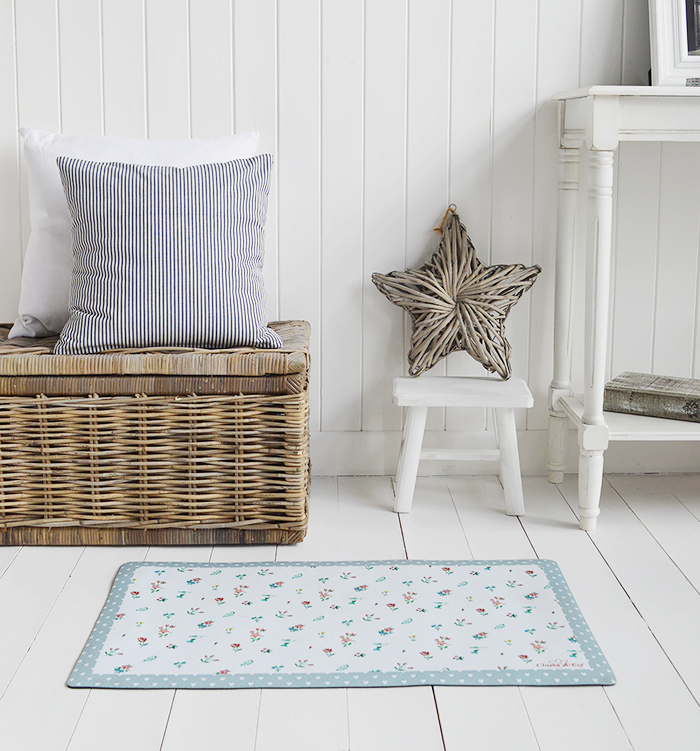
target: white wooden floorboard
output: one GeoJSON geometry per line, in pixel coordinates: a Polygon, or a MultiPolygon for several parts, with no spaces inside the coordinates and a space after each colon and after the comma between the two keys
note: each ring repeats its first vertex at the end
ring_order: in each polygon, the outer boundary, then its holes
{"type": "MultiPolygon", "coordinates": [[[[0,735],[3,749],[27,751],[64,751],[68,745],[90,693],[88,689],[68,689],[65,684],[101,610],[119,565],[126,560],[143,559],[146,549],[105,548],[86,548],[74,569],[65,575],[62,589],[28,652],[22,661],[0,702],[0,735]]],[[[19,608],[27,597],[25,590],[10,601],[3,600],[3,607],[10,609],[19,608]]],[[[63,558],[65,548],[43,548],[46,554],[55,553],[56,567],[63,558]]],[[[104,725],[115,731],[120,727],[112,715],[104,725]]]]}
{"type": "Polygon", "coordinates": [[[697,477],[694,482],[694,487],[688,485],[687,476],[632,475],[613,475],[608,478],[611,485],[693,586],[700,593],[700,521],[679,498],[679,496],[693,497],[700,488],[697,477]]]}
{"type": "Polygon", "coordinates": [[[444,749],[433,693],[430,687],[422,687],[356,689],[348,690],[348,698],[350,725],[350,751],[440,751],[444,749]]]}
{"type": "Polygon", "coordinates": [[[345,751],[348,747],[348,713],[346,689],[322,689],[310,688],[296,691],[276,690],[264,690],[260,707],[256,751],[345,751]]]}
{"type": "Polygon", "coordinates": [[[700,701],[700,642],[698,638],[700,619],[700,595],[673,561],[612,487],[606,483],[603,490],[602,510],[598,528],[592,538],[656,638],[663,644],[664,650],[697,700],[700,701]]]}
{"type": "Polygon", "coordinates": [[[700,519],[700,475],[694,474],[692,475],[673,475],[665,478],[669,483],[671,490],[683,505],[698,519],[700,519]]]}
{"type": "Polygon", "coordinates": [[[413,560],[450,559],[463,559],[472,557],[464,531],[445,478],[437,477],[418,477],[411,512],[399,515],[402,530],[408,557],[413,560]]]}
{"type": "Polygon", "coordinates": [[[436,687],[435,691],[445,746],[448,751],[539,751],[539,747],[519,688],[507,686],[493,689],[476,687],[436,687]]]}
{"type": "Polygon", "coordinates": [[[218,751],[254,751],[258,724],[258,715],[261,689],[211,690],[195,690],[177,689],[172,705],[162,746],[159,751],[191,751],[195,749],[210,749],[218,751]]]}
{"type": "Polygon", "coordinates": [[[58,549],[39,547],[25,547],[16,556],[0,580],[0,603],[12,603],[10,607],[3,606],[0,612],[0,645],[5,645],[0,650],[0,696],[6,688],[59,594],[84,549],[70,547],[58,549]],[[6,647],[12,643],[12,650],[6,647]]]}
{"type": "Polygon", "coordinates": [[[0,547],[0,578],[1,578],[16,556],[17,556],[21,549],[20,547],[0,547]]]}
{"type": "MultiPolygon", "coordinates": [[[[564,493],[571,504],[577,505],[577,478],[567,478],[563,486],[552,486],[543,478],[526,478],[524,482],[526,493],[526,507],[530,512],[523,517],[524,526],[540,557],[554,559],[558,562],[581,610],[617,678],[617,684],[603,690],[635,751],[656,751],[667,748],[676,751],[697,751],[697,739],[700,735],[700,709],[652,633],[616,577],[617,571],[612,570],[593,543],[606,527],[607,500],[610,490],[608,486],[604,495],[598,532],[590,535],[579,530],[574,512],[562,506],[557,494],[564,493]]],[[[624,546],[624,539],[640,523],[629,513],[627,526],[618,525],[610,543],[624,546]]],[[[596,723],[587,721],[572,707],[568,718],[578,732],[594,732],[596,723]]],[[[643,566],[643,561],[635,549],[628,549],[629,557],[643,566]]],[[[547,730],[534,727],[539,739],[547,730]]],[[[601,703],[600,718],[609,714],[601,703]]],[[[618,736],[618,745],[624,748],[624,738],[618,736]]],[[[600,748],[597,737],[590,748],[600,748]]],[[[606,739],[606,743],[613,744],[615,739],[606,739]]]]}

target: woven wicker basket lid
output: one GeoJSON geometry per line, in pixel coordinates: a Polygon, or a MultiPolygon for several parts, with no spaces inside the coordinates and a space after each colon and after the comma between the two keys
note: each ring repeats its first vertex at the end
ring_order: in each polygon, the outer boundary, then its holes
{"type": "Polygon", "coordinates": [[[223,350],[187,349],[183,348],[114,350],[99,354],[81,355],[52,355],[56,337],[42,339],[18,338],[8,340],[10,325],[0,325],[0,376],[68,376],[113,375],[221,376],[261,377],[271,375],[306,374],[309,368],[309,347],[310,325],[304,321],[281,321],[268,324],[281,336],[283,347],[276,349],[239,348],[223,350]]]}

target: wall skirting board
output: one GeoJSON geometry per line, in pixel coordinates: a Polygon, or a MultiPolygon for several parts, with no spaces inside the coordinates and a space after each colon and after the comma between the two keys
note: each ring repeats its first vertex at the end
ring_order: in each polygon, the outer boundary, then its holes
{"type": "MultiPolygon", "coordinates": [[[[311,433],[312,476],[353,475],[395,475],[401,435],[398,431],[325,431],[311,433]]],[[[614,441],[605,455],[605,472],[613,474],[644,473],[679,473],[700,471],[700,445],[696,442],[628,442],[614,441]]],[[[518,433],[521,468],[523,475],[535,476],[547,474],[547,443],[548,435],[546,430],[526,430],[518,433]]],[[[425,431],[424,447],[438,446],[444,448],[470,447],[476,448],[493,446],[493,435],[480,431],[425,431]]],[[[493,462],[437,462],[425,461],[420,464],[419,475],[446,475],[497,474],[497,464],[493,462]]],[[[567,457],[567,472],[577,472],[578,452],[576,433],[572,430],[569,435],[567,457]]]]}

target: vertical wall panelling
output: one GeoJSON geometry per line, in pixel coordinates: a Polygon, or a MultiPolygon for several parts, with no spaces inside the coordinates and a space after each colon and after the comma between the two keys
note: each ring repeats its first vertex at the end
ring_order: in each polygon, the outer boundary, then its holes
{"type": "Polygon", "coordinates": [[[279,127],[278,156],[279,203],[278,209],[279,239],[280,317],[285,318],[300,318],[310,321],[312,328],[312,355],[314,366],[310,397],[313,429],[319,429],[321,414],[320,390],[322,323],[320,306],[321,290],[320,228],[321,216],[320,193],[320,13],[319,0],[300,0],[294,3],[278,2],[278,35],[279,127]]]}
{"type": "Polygon", "coordinates": [[[610,362],[610,375],[614,377],[626,370],[645,372],[652,372],[653,326],[655,303],[655,280],[657,264],[657,243],[661,144],[625,143],[618,152],[619,171],[617,190],[618,205],[614,257],[614,269],[612,355],[610,362]]]}
{"type": "Polygon", "coordinates": [[[648,85],[650,66],[649,5],[649,0],[625,0],[622,59],[622,71],[621,84],[626,85],[648,85]]]}
{"type": "Polygon", "coordinates": [[[322,147],[321,238],[322,260],[321,299],[323,319],[322,338],[323,359],[320,364],[323,411],[321,427],[324,431],[359,430],[361,426],[362,347],[362,238],[363,204],[362,200],[363,96],[363,35],[364,27],[363,0],[346,0],[342,3],[326,0],[322,4],[322,48],[321,129],[322,147]]]}
{"type": "MultiPolygon", "coordinates": [[[[492,250],[491,263],[522,263],[528,265],[532,262],[532,224],[534,157],[534,122],[537,62],[537,0],[525,0],[521,2],[497,2],[496,9],[495,65],[494,71],[492,207],[492,250]]],[[[506,323],[506,336],[513,347],[511,361],[514,374],[527,378],[528,344],[527,330],[531,295],[539,292],[532,289],[512,308],[506,323]]],[[[525,415],[518,415],[523,428],[525,415]]]]}
{"type": "Polygon", "coordinates": [[[101,4],[92,0],[58,0],[60,74],[60,99],[62,132],[72,134],[102,134],[104,125],[104,116],[102,82],[102,65],[101,4]]]}
{"type": "Polygon", "coordinates": [[[653,373],[690,377],[693,364],[693,346],[696,299],[696,282],[698,270],[698,236],[699,232],[698,211],[700,204],[700,185],[697,179],[698,162],[696,145],[668,143],[662,146],[659,213],[659,238],[656,301],[656,316],[654,334],[653,373]]]}
{"type": "Polygon", "coordinates": [[[558,128],[556,103],[551,100],[553,94],[560,91],[576,88],[578,77],[579,49],[578,22],[580,15],[580,1],[563,3],[558,0],[539,0],[538,15],[537,72],[534,147],[534,194],[532,229],[532,262],[541,266],[542,271],[530,292],[529,351],[528,380],[535,396],[535,406],[527,412],[527,429],[547,430],[548,421],[547,386],[552,376],[553,312],[553,285],[554,281],[558,169],[558,128]]]}
{"type": "Polygon", "coordinates": [[[191,133],[189,42],[189,0],[147,0],[145,4],[146,12],[146,40],[148,137],[162,139],[188,138],[191,133]]]}
{"type": "Polygon", "coordinates": [[[103,38],[102,42],[104,65],[103,71],[104,93],[104,127],[106,135],[139,138],[146,138],[147,132],[145,51],[145,17],[144,0],[102,0],[103,38]]]}
{"type": "Polygon", "coordinates": [[[17,133],[18,123],[14,32],[15,28],[14,5],[10,0],[4,0],[0,5],[0,101],[4,104],[0,108],[0,262],[2,270],[0,274],[0,321],[12,321],[16,318],[21,272],[22,239],[21,234],[18,148],[20,139],[17,133]]]}
{"type": "MultiPolygon", "coordinates": [[[[494,0],[487,0],[477,3],[453,2],[451,27],[450,124],[450,148],[448,200],[454,204],[475,246],[478,257],[487,262],[489,257],[491,218],[491,122],[493,87],[493,46],[494,0]]],[[[446,411],[445,423],[448,430],[483,430],[486,417],[483,410],[453,408],[446,411]]],[[[487,374],[483,367],[466,353],[454,353],[448,359],[445,370],[449,376],[483,376],[487,374]]]]}
{"type": "Polygon", "coordinates": [[[277,20],[275,0],[234,0],[233,11],[234,89],[235,93],[234,126],[235,133],[256,130],[260,133],[259,153],[272,153],[275,157],[266,226],[266,253],[264,269],[264,277],[268,301],[268,319],[273,320],[280,318],[278,301],[279,289],[277,252],[278,234],[277,212],[278,190],[277,110],[278,87],[277,82],[277,20]]]}
{"type": "Polygon", "coordinates": [[[234,92],[232,39],[233,33],[231,0],[210,0],[198,2],[189,3],[191,122],[191,136],[197,138],[215,137],[233,133],[233,114],[234,92]]]}
{"type": "MultiPolygon", "coordinates": [[[[20,125],[55,132],[60,131],[61,125],[59,97],[59,66],[56,3],[46,3],[39,0],[22,0],[15,3],[15,12],[18,120],[20,125]]],[[[29,230],[28,201],[21,201],[22,221],[22,247],[25,248],[29,230]]],[[[22,194],[27,195],[26,171],[22,169],[20,174],[22,194]]]]}
{"type": "MultiPolygon", "coordinates": [[[[267,225],[265,274],[269,319],[302,318],[311,321],[313,370],[311,401],[315,473],[392,471],[402,415],[391,402],[391,379],[405,372],[410,320],[375,289],[370,274],[420,265],[431,256],[440,238],[434,232],[448,204],[454,202],[484,263],[538,263],[544,269],[533,289],[514,307],[506,323],[514,373],[526,377],[537,399],[535,408],[519,416],[525,472],[544,472],[547,418],[546,396],[552,368],[552,319],[557,170],[556,109],[550,98],[556,91],[597,84],[644,84],[649,65],[648,0],[148,0],[0,0],[0,318],[11,321],[16,314],[22,252],[28,232],[27,185],[17,128],[21,124],[53,131],[161,138],[206,137],[255,129],[261,131],[260,150],[276,156],[267,225]]],[[[700,325],[698,244],[700,236],[699,144],[624,144],[617,158],[616,235],[610,375],[629,369],[700,377],[700,325]]],[[[429,420],[430,439],[449,446],[465,440],[480,445],[487,422],[483,412],[433,410],[429,420]]],[[[583,252],[575,266],[574,388],[581,387],[583,252]]],[[[486,371],[464,353],[455,353],[434,368],[430,375],[483,375],[486,371]]],[[[585,205],[587,186],[582,182],[580,200],[585,205]]]]}
{"type": "MultiPolygon", "coordinates": [[[[409,4],[408,31],[408,59],[407,64],[408,86],[406,221],[406,265],[412,267],[427,261],[436,248],[440,236],[432,230],[439,225],[445,211],[448,199],[449,141],[450,111],[449,102],[450,50],[451,39],[450,28],[451,15],[449,0],[427,3],[411,0],[409,4]]],[[[444,429],[444,410],[429,411],[427,430],[444,429]]],[[[432,375],[445,374],[444,360],[431,370],[432,375]]]]}
{"type": "Polygon", "coordinates": [[[611,84],[619,84],[621,80],[624,0],[583,0],[582,5],[580,36],[580,86],[611,84]]]}
{"type": "Polygon", "coordinates": [[[405,269],[405,187],[406,110],[407,0],[395,0],[379,3],[370,1],[365,4],[365,46],[364,153],[363,259],[364,275],[363,314],[363,339],[362,428],[367,431],[400,430],[401,410],[391,403],[392,377],[404,374],[405,362],[403,343],[404,312],[381,295],[371,282],[371,273],[405,269]]]}

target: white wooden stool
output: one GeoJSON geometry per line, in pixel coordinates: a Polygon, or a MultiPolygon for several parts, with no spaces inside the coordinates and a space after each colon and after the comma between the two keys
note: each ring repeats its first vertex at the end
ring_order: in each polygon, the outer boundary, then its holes
{"type": "Polygon", "coordinates": [[[528,386],[522,379],[513,377],[506,381],[486,378],[464,377],[398,377],[394,379],[393,403],[407,408],[397,471],[394,511],[400,513],[410,512],[420,459],[443,460],[498,460],[500,464],[500,476],[504,489],[506,513],[510,515],[524,514],[524,504],[514,409],[532,407],[534,401],[528,386]],[[423,450],[422,445],[428,407],[474,407],[494,409],[496,428],[496,448],[471,450],[451,449],[437,449],[423,450]]]}

